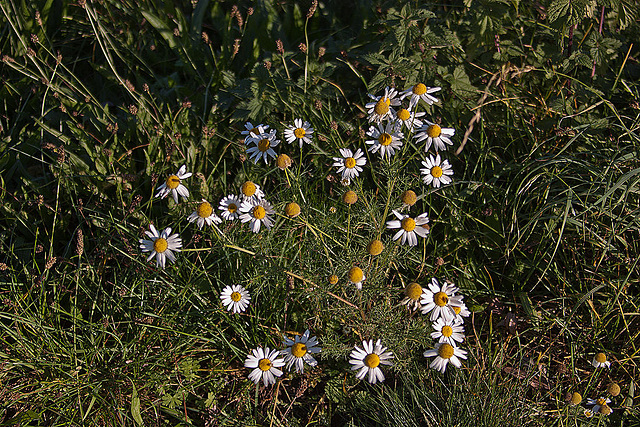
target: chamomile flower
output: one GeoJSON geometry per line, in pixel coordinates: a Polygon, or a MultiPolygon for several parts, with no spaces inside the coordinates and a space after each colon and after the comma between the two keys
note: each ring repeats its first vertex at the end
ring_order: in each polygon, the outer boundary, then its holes
{"type": "Polygon", "coordinates": [[[413,112],[408,109],[401,108],[397,110],[395,118],[395,123],[400,126],[404,125],[408,130],[411,133],[422,127],[423,123],[419,118],[424,116],[427,113],[423,112],[413,112]]]}
{"type": "Polygon", "coordinates": [[[462,323],[464,322],[464,317],[469,317],[471,314],[464,302],[462,301],[462,297],[460,294],[460,305],[458,306],[454,306],[452,307],[454,311],[455,315],[455,318],[457,322],[462,323]]]}
{"type": "Polygon", "coordinates": [[[241,214],[240,219],[242,223],[249,222],[251,230],[255,233],[258,233],[262,223],[268,229],[270,229],[274,222],[270,215],[274,214],[275,212],[269,202],[263,199],[262,200],[246,201],[242,202],[240,209],[241,214]]]}
{"type": "Polygon", "coordinates": [[[417,105],[420,100],[422,100],[429,105],[438,102],[438,99],[431,95],[441,89],[440,87],[429,87],[422,83],[419,83],[402,92],[401,99],[411,96],[409,103],[409,109],[413,109],[417,105]]]}
{"type": "Polygon", "coordinates": [[[342,178],[352,179],[360,175],[358,174],[363,171],[362,167],[367,163],[366,159],[362,150],[358,148],[354,154],[350,149],[342,148],[339,150],[342,157],[333,157],[334,163],[332,166],[338,168],[337,172],[342,174],[342,178]]]}
{"type": "Polygon", "coordinates": [[[378,365],[392,365],[391,359],[393,359],[393,354],[381,345],[380,339],[374,344],[372,340],[362,342],[362,349],[357,346],[350,354],[350,358],[349,363],[353,365],[351,370],[359,370],[355,377],[361,380],[366,376],[369,383],[374,384],[378,381],[383,382],[385,377],[378,365]]]}
{"type": "Polygon", "coordinates": [[[435,158],[433,156],[429,156],[422,164],[425,168],[420,169],[423,176],[423,182],[428,185],[433,185],[434,188],[438,188],[441,184],[444,185],[451,183],[452,179],[449,177],[454,174],[452,168],[447,159],[443,161],[438,153],[435,158]]]}
{"type": "Polygon", "coordinates": [[[301,149],[304,143],[310,144],[311,142],[312,135],[314,131],[309,122],[305,121],[303,123],[302,119],[294,119],[294,126],[288,126],[284,131],[285,140],[289,143],[292,143],[297,140],[299,143],[301,149]]]}
{"type": "MultiPolygon", "coordinates": [[[[602,407],[607,407],[608,409],[608,405],[611,401],[610,399],[602,397],[601,397],[597,399],[587,399],[586,405],[593,405],[592,409],[593,413],[599,413],[602,407]]],[[[610,410],[609,412],[604,415],[610,415],[610,410]]]]}
{"type": "Polygon", "coordinates": [[[461,323],[456,322],[455,318],[447,321],[440,317],[432,326],[435,331],[431,333],[431,337],[438,340],[438,342],[446,342],[456,347],[456,341],[461,343],[464,339],[464,328],[461,323]]]}
{"type": "Polygon", "coordinates": [[[456,317],[453,307],[462,305],[462,295],[454,295],[459,289],[450,283],[440,284],[436,278],[432,278],[431,282],[428,286],[428,289],[425,289],[421,299],[422,307],[422,315],[431,312],[430,319],[432,322],[441,317],[448,322],[456,317]]]}
{"type": "Polygon", "coordinates": [[[420,299],[423,292],[423,289],[421,285],[415,282],[407,284],[404,290],[404,297],[400,304],[406,305],[410,311],[414,311],[421,307],[420,299]]]}
{"type": "Polygon", "coordinates": [[[321,348],[317,346],[318,342],[316,337],[310,337],[310,331],[306,330],[302,336],[296,336],[294,340],[284,337],[284,345],[287,347],[280,353],[284,354],[287,369],[291,370],[291,366],[295,364],[296,370],[299,374],[304,372],[304,362],[313,367],[317,366],[317,360],[311,355],[313,354],[320,353],[321,348]]]}
{"type": "Polygon", "coordinates": [[[248,144],[256,144],[245,151],[256,164],[261,157],[266,164],[269,160],[269,157],[274,158],[278,155],[272,148],[277,146],[281,141],[276,139],[276,131],[274,130],[268,133],[262,133],[256,136],[252,135],[248,144]]]}
{"type": "Polygon", "coordinates": [[[583,413],[583,415],[587,418],[592,418],[594,414],[593,415],[593,411],[589,409],[585,409],[583,413]]]}
{"type": "Polygon", "coordinates": [[[251,297],[248,291],[240,285],[231,285],[224,288],[220,295],[223,305],[226,307],[227,311],[232,311],[235,313],[239,313],[244,312],[250,303],[251,297]]]}
{"type": "Polygon", "coordinates": [[[602,367],[610,368],[610,361],[608,361],[606,355],[603,353],[597,353],[594,357],[592,361],[592,364],[595,368],[602,367]]]}
{"type": "Polygon", "coordinates": [[[436,344],[434,349],[428,350],[423,353],[424,358],[437,356],[430,364],[430,367],[443,373],[445,372],[447,364],[450,362],[459,369],[461,366],[460,358],[465,359],[467,358],[466,351],[458,347],[445,342],[440,342],[436,344]]]}
{"type": "Polygon", "coordinates": [[[215,214],[212,205],[203,198],[202,201],[198,206],[194,212],[187,218],[190,223],[196,222],[199,228],[201,230],[205,223],[210,226],[214,223],[218,224],[222,222],[222,219],[215,214]]]}
{"type": "Polygon", "coordinates": [[[354,266],[349,270],[348,275],[348,280],[355,285],[358,290],[362,290],[362,282],[366,281],[366,276],[365,276],[363,271],[360,267],[354,266]]]}
{"type": "Polygon", "coordinates": [[[224,197],[220,202],[218,208],[221,212],[222,218],[228,221],[236,219],[239,217],[239,209],[241,205],[241,200],[233,194],[224,197]]]}
{"type": "Polygon", "coordinates": [[[277,368],[284,366],[285,360],[279,357],[280,352],[276,350],[271,351],[268,346],[266,349],[259,347],[252,350],[251,354],[248,355],[243,365],[248,368],[253,368],[252,372],[249,374],[249,378],[257,385],[261,379],[266,387],[275,383],[276,377],[280,377],[283,373],[283,371],[277,368]]]}
{"type": "Polygon", "coordinates": [[[377,97],[369,94],[369,96],[373,101],[365,105],[369,115],[369,122],[374,122],[379,123],[385,120],[393,120],[395,116],[395,110],[391,107],[400,105],[400,99],[397,99],[398,93],[395,89],[387,87],[383,96],[377,97]]]}
{"type": "Polygon", "coordinates": [[[171,262],[175,262],[176,258],[173,252],[180,252],[180,248],[182,247],[182,241],[178,234],[171,234],[171,228],[166,228],[160,234],[153,224],[149,224],[149,231],[145,231],[145,234],[151,238],[151,240],[139,239],[140,249],[144,252],[152,252],[147,258],[149,262],[155,255],[157,266],[164,269],[166,264],[167,259],[171,262]]]}
{"type": "Polygon", "coordinates": [[[365,143],[372,146],[368,149],[371,153],[375,153],[379,151],[382,158],[386,156],[390,157],[393,156],[395,150],[398,150],[402,145],[403,134],[398,129],[393,122],[387,122],[385,127],[381,124],[369,128],[367,135],[374,139],[366,140],[365,143]]]}
{"type": "Polygon", "coordinates": [[[251,138],[255,136],[256,137],[261,134],[266,132],[269,128],[269,125],[259,124],[255,126],[250,122],[246,122],[244,126],[246,130],[242,131],[241,134],[246,136],[244,140],[245,144],[249,144],[251,138]]]}
{"type": "Polygon", "coordinates": [[[417,143],[424,141],[426,141],[425,146],[425,152],[428,151],[432,144],[433,144],[435,152],[444,151],[447,149],[446,145],[452,145],[453,143],[450,138],[455,134],[455,130],[451,128],[443,128],[438,125],[427,120],[425,120],[426,124],[423,125],[414,137],[417,143]]]}
{"type": "Polygon", "coordinates": [[[165,198],[169,194],[171,193],[175,202],[178,203],[178,195],[182,196],[185,199],[189,197],[189,190],[180,182],[184,179],[189,178],[193,173],[186,173],[186,165],[182,165],[176,174],[170,175],[164,183],[158,187],[155,197],[165,198]]]}
{"type": "Polygon", "coordinates": [[[259,200],[264,198],[264,193],[261,189],[259,185],[251,181],[247,181],[242,184],[241,188],[241,192],[240,196],[242,197],[243,201],[259,200]]]}
{"type": "Polygon", "coordinates": [[[393,236],[393,240],[401,239],[401,244],[408,243],[409,246],[417,246],[417,235],[425,239],[429,231],[428,225],[429,219],[426,213],[421,214],[415,218],[415,219],[406,214],[402,214],[393,209],[392,213],[396,216],[397,220],[386,221],[386,227],[390,229],[401,229],[393,236]]]}

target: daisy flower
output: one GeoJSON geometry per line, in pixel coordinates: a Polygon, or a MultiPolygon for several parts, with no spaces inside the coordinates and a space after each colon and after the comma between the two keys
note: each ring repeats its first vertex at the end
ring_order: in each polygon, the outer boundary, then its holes
{"type": "Polygon", "coordinates": [[[438,153],[435,158],[430,156],[421,164],[426,167],[420,170],[423,176],[423,182],[428,185],[431,184],[434,188],[438,188],[441,184],[445,185],[451,183],[452,179],[449,177],[454,174],[452,168],[447,159],[443,161],[438,153]]]}
{"type": "Polygon", "coordinates": [[[438,102],[438,99],[430,94],[440,91],[441,87],[429,87],[421,83],[419,83],[402,92],[401,99],[411,96],[409,103],[409,109],[413,109],[417,105],[420,100],[422,100],[429,105],[438,102]]]}
{"type": "Polygon", "coordinates": [[[366,281],[366,277],[363,272],[363,271],[360,267],[354,266],[349,270],[348,275],[348,280],[355,285],[358,290],[362,290],[362,283],[365,279],[366,281]]]}
{"type": "Polygon", "coordinates": [[[242,135],[245,135],[245,141],[244,139],[245,144],[248,144],[250,140],[253,136],[257,136],[265,132],[269,129],[269,125],[259,124],[255,126],[250,122],[246,122],[244,126],[246,130],[241,132],[242,135]]]}
{"type": "Polygon", "coordinates": [[[259,185],[251,181],[247,181],[242,184],[241,188],[241,192],[240,196],[242,197],[243,201],[255,200],[259,200],[264,198],[264,193],[261,189],[259,185]]]}
{"type": "Polygon", "coordinates": [[[608,415],[612,412],[608,405],[611,401],[610,399],[602,397],[601,397],[597,399],[587,399],[586,405],[593,405],[592,411],[593,413],[597,413],[599,412],[608,415]],[[604,407],[608,408],[608,410],[602,411],[603,406],[604,407]]]}
{"type": "Polygon", "coordinates": [[[304,362],[313,367],[317,366],[317,361],[312,355],[321,351],[321,348],[317,346],[318,342],[316,337],[309,338],[310,334],[310,330],[306,330],[302,336],[296,336],[294,340],[284,337],[284,345],[287,347],[280,353],[284,354],[287,369],[291,370],[291,366],[295,364],[296,370],[299,374],[304,372],[304,362]]]}
{"type": "Polygon", "coordinates": [[[417,246],[417,235],[425,239],[429,231],[428,225],[429,221],[426,213],[421,214],[415,218],[415,219],[406,214],[402,214],[393,209],[392,213],[396,216],[397,220],[386,221],[386,227],[390,229],[401,229],[393,236],[393,240],[397,240],[401,238],[401,244],[405,244],[407,241],[409,246],[417,246]]]}
{"type": "Polygon", "coordinates": [[[441,342],[436,344],[434,349],[428,350],[423,353],[424,358],[437,356],[430,364],[430,367],[444,373],[447,365],[450,361],[455,366],[459,368],[462,366],[459,358],[467,359],[467,352],[464,350],[445,342],[441,342]]]}
{"type": "Polygon", "coordinates": [[[379,366],[380,364],[387,365],[392,365],[391,360],[393,356],[392,352],[387,351],[387,348],[382,346],[379,338],[374,345],[372,340],[362,342],[363,350],[356,345],[354,350],[350,354],[350,358],[349,363],[353,365],[351,370],[359,370],[355,377],[361,380],[368,374],[367,382],[374,384],[378,381],[382,382],[385,378],[379,366]]]}
{"type": "Polygon", "coordinates": [[[155,255],[156,259],[157,267],[165,268],[167,258],[171,262],[175,262],[176,258],[172,251],[179,252],[182,245],[182,240],[180,239],[178,234],[171,234],[171,228],[166,228],[160,234],[152,223],[149,226],[149,231],[145,231],[145,234],[153,240],[139,239],[140,249],[144,252],[151,252],[147,259],[149,262],[155,255]]]}
{"type": "Polygon", "coordinates": [[[171,175],[167,178],[166,182],[161,185],[157,188],[157,192],[155,197],[165,198],[171,192],[175,203],[178,203],[178,195],[181,195],[184,199],[188,198],[189,194],[188,190],[181,182],[181,180],[191,177],[192,173],[186,173],[186,165],[182,165],[176,174],[171,175]]]}
{"type": "Polygon", "coordinates": [[[606,355],[603,353],[597,353],[594,357],[592,361],[592,364],[595,368],[602,367],[610,368],[610,361],[608,361],[606,355]]]}
{"type": "Polygon", "coordinates": [[[280,377],[283,373],[283,371],[277,368],[284,366],[285,362],[283,358],[278,358],[280,352],[276,350],[271,351],[268,346],[264,351],[261,347],[252,350],[252,354],[248,355],[243,365],[248,368],[254,368],[248,377],[257,385],[262,378],[262,380],[265,386],[275,383],[275,378],[280,377]]]}
{"type": "Polygon", "coordinates": [[[309,122],[305,121],[303,123],[302,119],[294,119],[294,126],[288,126],[284,131],[285,140],[289,143],[292,143],[297,140],[299,143],[301,149],[304,143],[310,144],[311,142],[312,135],[314,131],[309,122]]]}
{"type": "Polygon", "coordinates": [[[257,136],[253,135],[250,137],[248,144],[254,143],[255,145],[247,149],[246,152],[253,161],[257,163],[260,158],[263,158],[265,164],[268,163],[268,157],[275,158],[276,154],[273,148],[279,144],[280,140],[276,140],[276,131],[274,130],[268,133],[261,133],[257,136]]]}
{"type": "Polygon", "coordinates": [[[446,150],[446,145],[452,145],[453,143],[450,138],[455,134],[455,130],[451,128],[442,128],[438,125],[427,120],[425,120],[426,124],[423,125],[415,136],[416,140],[416,143],[426,140],[425,151],[428,151],[432,144],[436,152],[446,150]]]}
{"type": "Polygon", "coordinates": [[[363,170],[361,166],[364,166],[367,162],[361,149],[358,148],[355,154],[349,149],[343,148],[339,150],[342,157],[333,157],[334,162],[333,167],[338,167],[337,173],[342,173],[342,178],[351,179],[357,177],[362,170],[363,170]]]}
{"type": "Polygon", "coordinates": [[[424,290],[421,300],[423,306],[421,310],[423,315],[431,312],[430,319],[432,322],[441,317],[448,321],[454,319],[456,315],[453,306],[461,306],[462,296],[456,296],[455,293],[459,290],[454,285],[446,282],[441,286],[436,278],[432,278],[431,282],[428,286],[429,288],[424,290]]]}
{"type": "Polygon", "coordinates": [[[454,311],[455,315],[455,319],[460,323],[463,323],[464,319],[462,318],[467,317],[469,317],[471,313],[470,312],[465,304],[462,300],[462,296],[460,296],[460,305],[458,306],[454,306],[452,307],[454,311]]]}
{"type": "Polygon", "coordinates": [[[586,418],[592,418],[594,414],[592,413],[594,412],[588,409],[585,409],[583,413],[586,418]]]}
{"type": "Polygon", "coordinates": [[[222,219],[215,214],[212,205],[203,198],[202,201],[198,206],[194,212],[187,218],[190,223],[197,222],[199,229],[202,229],[205,223],[210,226],[214,223],[218,224],[222,222],[222,219]]]}
{"type": "Polygon", "coordinates": [[[250,222],[250,228],[254,233],[258,233],[262,223],[268,229],[270,229],[275,221],[269,216],[275,213],[270,203],[263,199],[262,200],[246,201],[242,202],[240,209],[241,214],[240,219],[242,223],[250,222]]]}
{"type": "Polygon", "coordinates": [[[233,194],[229,194],[231,195],[226,196],[221,200],[218,208],[221,212],[222,218],[228,221],[236,219],[239,217],[239,209],[241,204],[241,200],[233,194]]]}
{"type": "Polygon", "coordinates": [[[408,309],[414,311],[421,307],[420,299],[423,292],[423,288],[418,283],[414,282],[405,286],[404,293],[405,296],[401,302],[401,304],[406,305],[408,309]]]}
{"type": "Polygon", "coordinates": [[[400,99],[396,98],[398,93],[395,89],[387,87],[383,96],[377,97],[369,94],[369,96],[373,101],[365,105],[369,115],[369,121],[379,123],[385,119],[392,120],[395,115],[395,110],[390,107],[400,105],[400,99]]]}
{"type": "Polygon", "coordinates": [[[431,333],[431,337],[438,340],[438,342],[445,342],[455,346],[457,345],[455,341],[460,342],[464,341],[464,328],[461,323],[456,322],[455,318],[448,320],[439,317],[432,326],[435,331],[431,333]]]}
{"type": "Polygon", "coordinates": [[[423,112],[413,112],[407,109],[401,108],[396,112],[395,120],[397,125],[401,126],[405,125],[409,131],[409,132],[413,132],[418,129],[422,127],[423,123],[419,118],[424,116],[427,113],[423,112]]]}
{"type": "Polygon", "coordinates": [[[403,134],[399,130],[393,122],[388,122],[384,128],[382,124],[378,124],[377,126],[371,126],[366,134],[373,139],[365,141],[368,144],[372,146],[369,149],[370,152],[375,153],[379,151],[382,159],[383,158],[388,155],[389,159],[394,153],[394,151],[399,149],[402,145],[403,134]]]}
{"type": "Polygon", "coordinates": [[[220,295],[223,305],[226,307],[227,311],[232,311],[235,313],[240,313],[245,311],[249,304],[251,299],[249,292],[245,288],[240,285],[231,285],[224,288],[220,295]]]}

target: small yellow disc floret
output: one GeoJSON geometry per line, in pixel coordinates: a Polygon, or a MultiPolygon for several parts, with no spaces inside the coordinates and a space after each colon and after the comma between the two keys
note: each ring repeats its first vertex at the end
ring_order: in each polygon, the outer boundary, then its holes
{"type": "Polygon", "coordinates": [[[253,208],[252,213],[253,217],[260,220],[264,218],[266,215],[266,211],[264,207],[259,205],[253,208]]]}
{"type": "Polygon", "coordinates": [[[437,292],[434,296],[433,298],[436,305],[440,307],[443,307],[447,305],[449,301],[449,298],[447,294],[443,292],[437,292]]]}
{"type": "Polygon", "coordinates": [[[453,346],[447,343],[442,343],[438,351],[438,354],[441,358],[446,359],[450,359],[454,354],[454,350],[453,346]]]}
{"type": "Polygon", "coordinates": [[[401,196],[401,201],[405,204],[409,206],[413,206],[416,202],[417,201],[417,197],[415,192],[411,190],[406,190],[408,191],[403,192],[401,196]]]}
{"type": "Polygon", "coordinates": [[[334,285],[338,283],[338,276],[334,274],[333,274],[329,276],[328,280],[331,285],[334,285]]]}
{"type": "Polygon", "coordinates": [[[241,190],[244,196],[249,197],[253,196],[256,192],[257,188],[255,184],[254,183],[250,181],[246,181],[242,186],[241,190]]]}
{"type": "Polygon", "coordinates": [[[351,282],[355,283],[359,283],[363,280],[364,274],[361,268],[354,266],[349,270],[348,274],[348,278],[351,282]]]}
{"type": "Polygon", "coordinates": [[[155,240],[153,244],[153,248],[157,253],[161,253],[165,252],[168,248],[168,244],[167,240],[161,237],[155,240]]]}
{"type": "Polygon", "coordinates": [[[367,355],[364,359],[364,365],[372,369],[377,367],[380,363],[380,359],[378,355],[374,353],[372,353],[367,355]]]}
{"type": "Polygon", "coordinates": [[[441,133],[441,128],[438,124],[433,124],[428,127],[426,131],[428,136],[432,138],[440,137],[441,133]]]}
{"type": "Polygon", "coordinates": [[[237,302],[240,301],[241,297],[241,295],[239,292],[235,291],[233,292],[232,292],[230,297],[233,302],[237,302]]]}
{"type": "Polygon", "coordinates": [[[292,346],[291,350],[291,354],[295,357],[300,358],[304,356],[307,352],[307,348],[305,344],[301,343],[296,343],[292,346]]]}
{"type": "Polygon", "coordinates": [[[407,217],[401,221],[401,225],[402,229],[408,232],[410,232],[414,230],[416,226],[416,224],[415,220],[409,217],[407,217]]]}
{"type": "Polygon", "coordinates": [[[358,199],[357,195],[354,191],[350,190],[346,192],[343,195],[342,199],[344,203],[351,205],[356,203],[358,199]]]}
{"type": "Polygon", "coordinates": [[[201,218],[207,218],[212,215],[213,211],[213,209],[210,203],[206,202],[202,202],[198,207],[196,211],[198,216],[201,218]]]}
{"type": "Polygon", "coordinates": [[[258,365],[259,369],[263,371],[267,371],[271,369],[272,365],[272,362],[268,359],[265,358],[260,360],[258,365]]]}
{"type": "Polygon", "coordinates": [[[410,299],[414,301],[418,301],[420,298],[423,292],[423,288],[418,283],[414,282],[407,285],[404,291],[405,295],[410,299]]]}
{"type": "Polygon", "coordinates": [[[423,83],[419,83],[415,85],[412,90],[415,95],[422,95],[426,93],[427,91],[427,87],[423,83]]]}
{"type": "Polygon", "coordinates": [[[384,247],[383,243],[379,240],[378,239],[374,239],[368,244],[367,249],[368,253],[373,256],[377,256],[378,255],[383,251],[384,247]]]}
{"type": "Polygon", "coordinates": [[[399,109],[397,113],[397,118],[400,120],[405,121],[409,119],[410,117],[410,112],[406,109],[402,109],[404,108],[400,109],[399,109]]]}
{"type": "Polygon", "coordinates": [[[292,203],[288,203],[285,207],[285,213],[288,217],[292,218],[296,217],[301,213],[301,209],[299,205],[294,202],[290,202],[292,203]]]}
{"type": "Polygon", "coordinates": [[[283,170],[291,166],[292,162],[291,158],[286,154],[285,155],[284,153],[277,156],[276,161],[277,167],[282,170],[283,170]]]}
{"type": "Polygon", "coordinates": [[[166,185],[168,188],[172,190],[177,188],[180,184],[180,179],[175,175],[171,175],[171,176],[167,178],[166,185]]]}

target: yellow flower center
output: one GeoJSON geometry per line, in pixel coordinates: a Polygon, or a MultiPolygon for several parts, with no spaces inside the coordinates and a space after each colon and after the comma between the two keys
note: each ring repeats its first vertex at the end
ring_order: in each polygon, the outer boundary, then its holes
{"type": "Polygon", "coordinates": [[[441,332],[444,337],[451,337],[453,333],[453,330],[451,326],[447,325],[446,325],[442,327],[441,332]]]}
{"type": "Polygon", "coordinates": [[[605,404],[601,406],[599,410],[599,413],[605,415],[610,415],[612,411],[610,407],[606,404],[605,404]]]}
{"type": "Polygon", "coordinates": [[[357,194],[354,191],[350,190],[343,194],[343,202],[349,204],[349,205],[353,204],[357,202],[358,198],[357,194]]]}
{"type": "Polygon", "coordinates": [[[599,398],[599,400],[598,398],[596,402],[597,404],[598,405],[604,405],[606,404],[606,400],[603,398],[599,398]]]}
{"type": "Polygon", "coordinates": [[[595,360],[599,363],[605,363],[607,359],[605,354],[603,353],[598,353],[597,355],[596,353],[595,360]]]}
{"type": "Polygon", "coordinates": [[[328,280],[331,285],[333,285],[337,284],[338,280],[338,276],[334,274],[335,275],[330,275],[328,280]]]}
{"type": "Polygon", "coordinates": [[[402,229],[408,232],[410,232],[414,230],[416,226],[415,220],[409,217],[407,217],[401,221],[401,225],[402,229]]]}
{"type": "Polygon", "coordinates": [[[259,220],[263,219],[266,215],[266,211],[264,207],[259,205],[260,206],[255,206],[252,211],[252,214],[255,219],[259,219],[259,220]]]}
{"type": "Polygon", "coordinates": [[[168,188],[172,190],[177,188],[180,184],[180,179],[175,175],[171,175],[171,176],[167,178],[166,185],[168,188]]]}
{"type": "Polygon", "coordinates": [[[301,343],[297,343],[293,345],[291,349],[291,353],[294,357],[299,358],[303,357],[307,352],[307,348],[305,344],[301,343]]]}
{"type": "Polygon", "coordinates": [[[292,203],[288,203],[285,207],[285,214],[290,217],[295,217],[299,215],[301,211],[301,210],[300,206],[296,203],[294,202],[290,202],[292,203]]]}
{"type": "Polygon", "coordinates": [[[571,397],[571,404],[575,405],[579,405],[582,401],[582,397],[580,393],[576,392],[574,392],[571,397]]]}
{"type": "Polygon", "coordinates": [[[253,196],[255,193],[257,189],[256,185],[252,182],[250,181],[246,181],[242,186],[241,190],[244,196],[249,197],[253,196]]]}
{"type": "Polygon", "coordinates": [[[410,299],[414,301],[418,301],[420,298],[423,292],[423,288],[417,283],[413,282],[408,285],[405,289],[405,295],[410,299]]]}
{"type": "Polygon", "coordinates": [[[390,102],[392,102],[387,98],[388,99],[381,98],[376,104],[374,108],[374,112],[379,115],[384,115],[388,113],[389,111],[390,102]]]}
{"type": "Polygon", "coordinates": [[[426,131],[428,136],[432,138],[440,137],[441,133],[441,128],[438,124],[433,124],[428,127],[426,131]]]}
{"type": "Polygon", "coordinates": [[[304,128],[298,128],[294,130],[294,136],[297,138],[303,138],[306,134],[306,132],[304,128]]]}
{"type": "Polygon", "coordinates": [[[266,371],[270,370],[272,366],[272,362],[268,359],[264,358],[266,359],[261,359],[258,366],[260,370],[265,371],[266,371]]]}
{"type": "Polygon", "coordinates": [[[443,175],[443,171],[441,167],[439,166],[433,166],[430,171],[431,175],[435,178],[439,178],[443,175]]]}
{"type": "Polygon", "coordinates": [[[462,307],[457,306],[453,306],[453,309],[456,315],[459,315],[462,309],[462,307]]]}
{"type": "Polygon", "coordinates": [[[446,359],[450,359],[454,354],[454,347],[451,345],[447,343],[442,343],[438,351],[438,354],[441,358],[446,359]]]}
{"type": "Polygon", "coordinates": [[[615,383],[611,383],[608,387],[607,391],[613,396],[617,396],[620,394],[621,390],[619,385],[615,383]]]}
{"type": "Polygon", "coordinates": [[[447,294],[443,292],[438,292],[434,295],[433,299],[435,304],[441,307],[443,307],[447,305],[449,301],[449,298],[447,294]]]}
{"type": "Polygon", "coordinates": [[[366,366],[373,369],[377,367],[380,363],[380,359],[378,355],[374,353],[371,353],[366,356],[363,361],[365,365],[366,366]]]}
{"type": "Polygon", "coordinates": [[[249,131],[250,133],[256,135],[256,137],[259,133],[259,132],[258,128],[254,128],[249,131]]]}
{"type": "Polygon", "coordinates": [[[383,243],[379,240],[376,239],[371,241],[368,245],[367,249],[369,254],[373,256],[377,256],[378,255],[383,251],[384,247],[383,243]]]}
{"type": "Polygon", "coordinates": [[[358,283],[362,281],[364,276],[363,271],[358,267],[353,267],[349,270],[348,275],[348,277],[350,281],[354,283],[358,283]]]}
{"type": "Polygon", "coordinates": [[[406,109],[399,109],[397,113],[397,118],[400,120],[405,121],[409,119],[410,117],[410,112],[406,109]]]}
{"type": "Polygon", "coordinates": [[[168,248],[168,243],[166,239],[159,237],[161,238],[158,238],[154,241],[153,246],[154,250],[158,253],[162,253],[166,251],[168,248]]]}
{"type": "Polygon", "coordinates": [[[201,218],[207,218],[212,215],[213,211],[213,209],[211,205],[207,202],[202,202],[198,207],[196,211],[198,216],[201,218]]]}
{"type": "Polygon", "coordinates": [[[283,170],[291,166],[292,162],[291,158],[288,155],[284,154],[279,154],[276,160],[277,166],[277,167],[283,170]]]}
{"type": "Polygon", "coordinates": [[[233,302],[237,302],[241,300],[241,295],[239,292],[235,291],[233,292],[232,292],[230,297],[233,302]]]}
{"type": "Polygon", "coordinates": [[[412,206],[416,203],[417,199],[416,193],[411,190],[406,190],[401,196],[401,201],[405,204],[411,206],[412,206]]]}
{"type": "Polygon", "coordinates": [[[238,208],[235,203],[229,203],[228,207],[227,205],[227,210],[232,214],[236,212],[238,208]]]}
{"type": "Polygon", "coordinates": [[[393,139],[392,138],[388,133],[383,133],[379,136],[378,141],[382,146],[387,146],[391,144],[393,139]]]}
{"type": "Polygon", "coordinates": [[[261,139],[258,144],[258,149],[262,152],[263,152],[267,151],[270,147],[270,140],[266,138],[262,139],[261,139]]]}
{"type": "Polygon", "coordinates": [[[356,160],[352,157],[348,157],[344,159],[344,166],[349,169],[351,169],[355,167],[356,165],[356,160]]]}
{"type": "Polygon", "coordinates": [[[423,83],[419,83],[415,85],[412,90],[415,95],[422,95],[426,93],[427,92],[427,88],[423,83]]]}

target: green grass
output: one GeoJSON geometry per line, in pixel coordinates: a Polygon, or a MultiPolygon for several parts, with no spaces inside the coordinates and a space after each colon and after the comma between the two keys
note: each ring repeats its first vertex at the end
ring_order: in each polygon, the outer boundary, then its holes
{"type": "Polygon", "coordinates": [[[635,5],[625,0],[606,7],[600,31],[601,4],[594,9],[560,0],[536,5],[482,1],[457,5],[403,1],[320,2],[313,16],[307,17],[309,3],[283,2],[187,2],[171,1],[33,2],[1,1],[0,94],[0,425],[433,425],[632,426],[640,423],[637,395],[640,331],[638,316],[639,97],[635,5]],[[340,200],[346,190],[331,163],[341,147],[366,149],[368,94],[379,95],[387,85],[402,90],[420,81],[442,87],[439,106],[425,106],[426,118],[456,129],[453,146],[443,154],[455,171],[453,184],[435,190],[420,181],[424,146],[406,138],[402,150],[388,161],[368,152],[365,171],[349,187],[360,200],[350,207],[340,200]],[[456,283],[473,313],[465,322],[467,359],[459,371],[450,366],[444,375],[431,369],[422,353],[433,346],[429,318],[400,306],[405,284],[415,281],[424,286],[434,277],[456,283]],[[185,220],[202,197],[216,205],[225,194],[237,193],[245,179],[259,183],[276,211],[274,228],[255,234],[236,220],[200,230],[185,220]],[[285,375],[272,387],[255,387],[242,363],[256,346],[282,348],[283,335],[301,334],[307,328],[320,339],[319,367],[285,375]],[[295,164],[285,171],[247,160],[240,132],[246,121],[269,124],[284,141],[282,130],[296,118],[310,121],[315,130],[313,144],[302,148],[282,142],[275,151],[288,153],[295,164]],[[429,213],[430,235],[413,248],[396,244],[384,224],[407,188],[419,194],[411,214],[429,213]],[[383,369],[387,380],[376,386],[357,380],[348,363],[349,352],[364,339],[379,339],[394,353],[394,367],[383,369]],[[161,271],[141,253],[138,241],[150,224],[179,233],[184,245],[176,263],[161,271]],[[606,396],[609,383],[619,383],[622,394],[611,398],[612,416],[586,419],[582,406],[568,406],[564,395],[577,390],[585,399],[606,396]],[[187,202],[153,198],[157,187],[184,163],[194,175],[185,182],[192,195],[187,202]],[[238,283],[251,291],[251,306],[239,316],[225,311],[218,297],[224,286],[238,283]],[[357,264],[368,276],[360,293],[347,280],[347,271],[357,264]],[[590,362],[596,352],[607,353],[612,369],[594,369],[590,362]],[[367,243],[379,237],[386,247],[377,258],[366,254],[367,243]],[[294,219],[284,216],[284,205],[292,200],[301,205],[303,214],[294,219]],[[327,279],[332,273],[340,278],[334,286],[327,279]]]}

